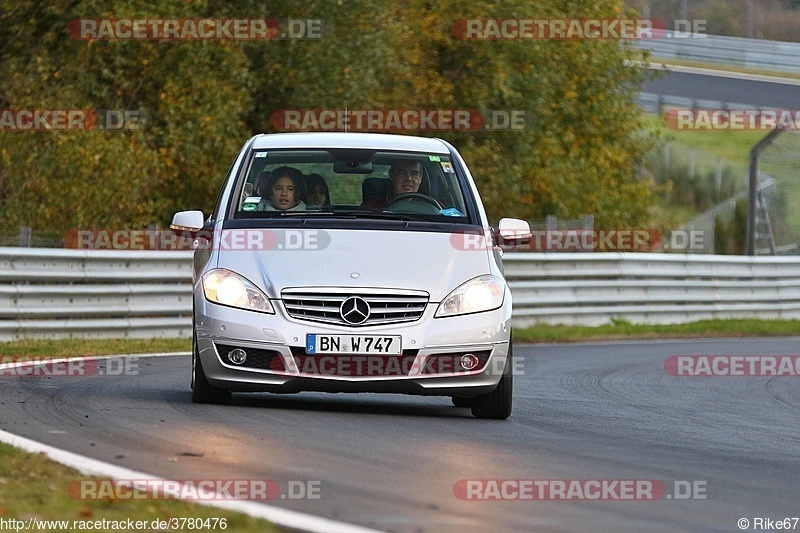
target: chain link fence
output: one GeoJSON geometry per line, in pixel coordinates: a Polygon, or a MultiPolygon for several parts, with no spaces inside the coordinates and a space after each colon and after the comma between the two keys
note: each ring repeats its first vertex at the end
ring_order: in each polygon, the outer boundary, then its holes
{"type": "Polygon", "coordinates": [[[756,255],[800,255],[800,185],[800,132],[796,130],[786,130],[775,138],[762,154],[759,163],[759,200],[757,204],[756,255]]]}
{"type": "Polygon", "coordinates": [[[57,232],[48,232],[34,231],[29,227],[20,227],[19,232],[0,232],[0,247],[50,248],[64,248],[64,239],[63,235],[57,232]]]}

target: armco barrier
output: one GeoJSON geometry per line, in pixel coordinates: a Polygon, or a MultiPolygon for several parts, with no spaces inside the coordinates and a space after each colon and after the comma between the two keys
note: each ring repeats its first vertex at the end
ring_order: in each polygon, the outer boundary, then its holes
{"type": "Polygon", "coordinates": [[[800,73],[800,43],[785,42],[701,34],[683,34],[676,36],[675,32],[667,32],[664,37],[657,39],[648,39],[637,41],[636,46],[651,51],[654,60],[671,61],[689,61],[719,65],[735,66],[775,72],[800,73]]]}
{"type": "Polygon", "coordinates": [[[653,113],[663,113],[665,107],[673,107],[685,109],[740,110],[750,110],[754,108],[774,109],[775,108],[764,106],[758,106],[751,104],[723,101],[682,97],[643,92],[638,94],[638,103],[646,112],[653,113]]]}
{"type": "MultiPolygon", "coordinates": [[[[763,318],[800,318],[800,257],[757,257],[632,253],[506,253],[505,269],[514,297],[514,326],[523,328],[537,323],[599,325],[618,317],[632,322],[659,324],[688,322],[710,318],[758,317],[763,318]]],[[[191,252],[143,251],[91,251],[50,249],[0,248],[0,342],[24,338],[100,337],[190,337],[191,324],[191,252]]]]}
{"type": "Polygon", "coordinates": [[[716,318],[756,318],[791,319],[800,318],[800,257],[752,257],[738,256],[616,253],[534,254],[505,254],[505,268],[514,298],[514,326],[525,327],[537,323],[585,325],[601,325],[616,317],[636,323],[664,324],[679,323],[716,318]]]}
{"type": "Polygon", "coordinates": [[[191,309],[192,252],[150,251],[102,251],[20,248],[0,248],[0,342],[24,338],[104,337],[150,338],[155,337],[189,337],[191,328],[191,309]]]}

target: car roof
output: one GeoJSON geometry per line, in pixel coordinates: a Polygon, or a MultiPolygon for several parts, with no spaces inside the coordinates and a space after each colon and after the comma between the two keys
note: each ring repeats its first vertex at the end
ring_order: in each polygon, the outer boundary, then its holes
{"type": "Polygon", "coordinates": [[[326,132],[316,132],[312,133],[291,133],[263,134],[257,135],[252,146],[253,149],[319,149],[342,148],[388,150],[445,154],[449,153],[447,145],[439,139],[413,136],[386,134],[326,132]]]}

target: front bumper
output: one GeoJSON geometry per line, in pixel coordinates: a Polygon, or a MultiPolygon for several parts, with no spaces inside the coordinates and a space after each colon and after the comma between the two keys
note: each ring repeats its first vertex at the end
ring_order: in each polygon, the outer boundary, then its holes
{"type": "Polygon", "coordinates": [[[511,331],[511,307],[509,296],[501,308],[488,312],[444,318],[433,318],[437,304],[428,304],[421,318],[411,323],[353,328],[303,321],[287,317],[280,301],[273,301],[277,314],[271,315],[231,308],[207,302],[201,294],[195,294],[195,332],[198,352],[206,378],[212,386],[232,391],[252,392],[294,393],[303,391],[396,393],[423,395],[471,396],[488,393],[495,389],[506,365],[511,331]],[[380,375],[339,372],[343,369],[354,368],[350,363],[359,356],[326,356],[329,364],[310,369],[305,354],[305,340],[308,333],[325,334],[398,335],[402,336],[403,362],[396,365],[403,370],[380,375]],[[273,354],[277,364],[259,368],[246,367],[231,363],[226,356],[230,347],[273,354]],[[433,361],[459,360],[458,355],[469,353],[480,353],[481,365],[470,371],[457,366],[432,364],[433,361]],[[338,358],[350,358],[345,364],[338,358]]]}

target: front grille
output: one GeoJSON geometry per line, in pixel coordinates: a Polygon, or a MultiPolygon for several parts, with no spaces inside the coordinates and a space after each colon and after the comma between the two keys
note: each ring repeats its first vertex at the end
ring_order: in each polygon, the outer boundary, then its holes
{"type": "Polygon", "coordinates": [[[368,326],[416,321],[422,316],[430,296],[422,291],[398,290],[382,290],[366,291],[359,289],[352,292],[340,289],[334,290],[315,290],[287,289],[282,292],[283,304],[289,316],[296,319],[353,327],[368,326]],[[343,302],[350,297],[360,297],[370,305],[370,315],[363,323],[353,324],[344,320],[341,315],[340,310],[343,302]]]}

